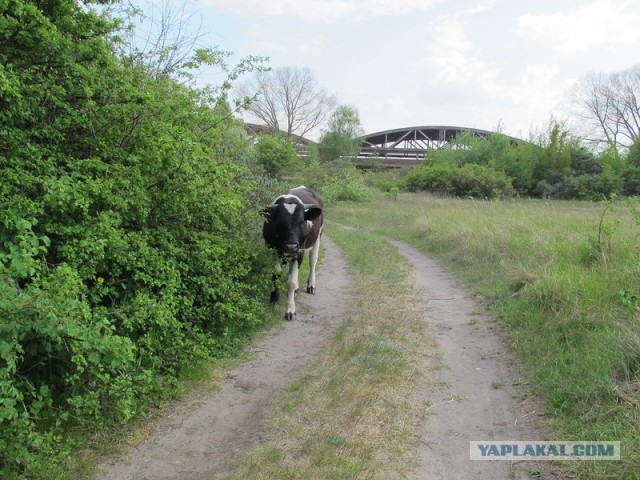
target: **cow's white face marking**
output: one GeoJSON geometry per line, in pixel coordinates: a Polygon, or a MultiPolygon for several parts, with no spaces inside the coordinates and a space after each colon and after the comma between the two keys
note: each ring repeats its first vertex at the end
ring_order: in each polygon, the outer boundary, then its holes
{"type": "Polygon", "coordinates": [[[293,215],[297,206],[296,204],[285,203],[284,205],[285,209],[289,212],[290,215],[293,215]]]}
{"type": "Polygon", "coordinates": [[[280,199],[291,200],[291,199],[302,204],[302,202],[299,197],[296,196],[291,194],[285,194],[280,196],[274,200],[274,204],[280,199]]]}

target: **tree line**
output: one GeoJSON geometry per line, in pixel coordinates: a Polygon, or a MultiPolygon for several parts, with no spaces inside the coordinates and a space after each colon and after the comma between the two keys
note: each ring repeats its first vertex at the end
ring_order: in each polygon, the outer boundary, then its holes
{"type": "MultiPolygon", "coordinates": [[[[545,129],[531,134],[526,141],[516,141],[498,131],[484,138],[468,133],[459,134],[446,149],[427,152],[424,164],[409,171],[406,177],[393,182],[372,180],[376,185],[385,189],[425,190],[454,196],[499,197],[516,195],[545,198],[594,200],[619,195],[634,196],[640,193],[640,65],[621,72],[586,76],[567,96],[573,123],[551,119],[545,129]]],[[[248,93],[247,85],[264,94],[248,107],[254,118],[269,126],[277,139],[261,137],[257,142],[268,144],[270,153],[260,158],[269,172],[275,175],[304,167],[282,141],[293,133],[308,132],[319,125],[317,111],[324,110],[321,117],[328,118],[317,144],[308,149],[306,160],[307,173],[321,166],[331,171],[338,165],[348,169],[350,160],[358,154],[364,133],[357,108],[351,105],[338,105],[334,97],[321,90],[315,93],[299,88],[298,77],[290,67],[275,70],[273,75],[262,72],[242,87],[241,92],[248,93]],[[305,109],[296,110],[291,98],[305,98],[307,103],[320,98],[313,115],[308,115],[305,109]],[[297,130],[291,128],[297,120],[304,126],[297,130]],[[288,126],[284,132],[279,126],[284,123],[288,126]],[[279,141],[282,148],[275,149],[279,141]]],[[[363,182],[353,170],[347,175],[356,181],[363,182]]],[[[375,158],[367,167],[376,169],[375,158]]]]}
{"type": "Polygon", "coordinates": [[[596,154],[589,149],[561,123],[551,122],[547,131],[527,141],[516,141],[500,133],[491,133],[488,138],[476,137],[469,133],[463,133],[454,140],[451,148],[429,153],[423,165],[410,171],[400,184],[410,190],[428,190],[450,195],[495,198],[515,195],[542,198],[596,200],[619,195],[634,196],[640,194],[640,143],[633,144],[625,153],[612,146],[596,154]]]}

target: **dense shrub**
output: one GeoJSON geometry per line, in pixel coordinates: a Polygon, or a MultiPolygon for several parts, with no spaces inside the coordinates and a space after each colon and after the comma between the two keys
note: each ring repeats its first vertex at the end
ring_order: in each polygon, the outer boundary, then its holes
{"type": "MultiPolygon", "coordinates": [[[[48,3],[14,0],[0,9],[0,32],[6,41],[0,43],[0,338],[0,477],[19,472],[31,478],[44,468],[40,461],[54,462],[68,446],[66,434],[71,424],[99,429],[126,420],[170,394],[181,369],[198,359],[227,354],[261,323],[269,272],[257,229],[258,216],[247,202],[255,185],[245,171],[230,160],[243,157],[247,142],[225,140],[237,127],[224,108],[221,91],[191,89],[168,75],[149,71],[138,58],[122,56],[112,38],[118,23],[72,0],[48,3]]],[[[198,51],[188,65],[221,64],[221,56],[212,51],[198,51]]]]}
{"type": "Polygon", "coordinates": [[[269,175],[276,176],[281,173],[296,166],[299,162],[295,148],[290,140],[281,135],[274,135],[264,134],[258,136],[256,147],[257,161],[269,175]]]}
{"type": "Polygon", "coordinates": [[[503,173],[494,170],[488,167],[474,164],[466,164],[460,167],[448,164],[435,165],[418,167],[411,170],[404,179],[406,187],[411,191],[424,190],[439,194],[461,197],[490,198],[507,197],[515,194],[510,178],[503,173]]]}
{"type": "MultiPolygon", "coordinates": [[[[640,147],[632,146],[625,157],[613,146],[597,155],[586,149],[562,124],[552,121],[547,131],[525,142],[514,140],[500,133],[493,133],[486,137],[475,136],[470,133],[461,133],[452,141],[451,148],[428,153],[427,164],[435,165],[446,164],[460,167],[468,164],[489,167],[495,171],[503,172],[511,180],[513,188],[521,195],[549,198],[598,200],[614,194],[634,194],[640,184],[634,169],[639,155],[640,147]]],[[[449,193],[456,188],[452,185],[435,185],[440,191],[449,193]]]]}
{"type": "Polygon", "coordinates": [[[567,199],[590,200],[599,200],[623,193],[624,181],[622,176],[606,167],[600,174],[588,174],[576,175],[572,173],[559,174],[554,176],[550,176],[549,180],[544,180],[538,183],[537,190],[538,196],[545,198],[567,199]]]}
{"type": "Polygon", "coordinates": [[[353,166],[336,172],[328,178],[321,191],[324,201],[329,203],[343,201],[350,201],[361,202],[370,200],[372,192],[368,189],[362,176],[353,166]]]}
{"type": "Polygon", "coordinates": [[[623,187],[622,194],[629,196],[640,196],[640,167],[629,165],[622,173],[622,179],[623,187]]]}

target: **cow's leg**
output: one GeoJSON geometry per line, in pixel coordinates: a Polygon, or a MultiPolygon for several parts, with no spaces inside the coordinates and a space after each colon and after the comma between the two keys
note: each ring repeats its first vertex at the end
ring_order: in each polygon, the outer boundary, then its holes
{"type": "Polygon", "coordinates": [[[285,320],[294,320],[296,317],[295,298],[295,293],[298,288],[298,279],[300,255],[299,254],[298,259],[291,260],[289,272],[287,279],[287,285],[288,289],[287,298],[287,302],[285,312],[285,320]]]}
{"type": "Polygon", "coordinates": [[[280,276],[282,269],[280,259],[278,259],[275,266],[276,272],[272,275],[273,289],[270,295],[270,303],[275,304],[279,302],[280,296],[279,288],[278,284],[280,276]]]}
{"type": "Polygon", "coordinates": [[[316,288],[316,282],[315,269],[317,262],[319,254],[321,234],[320,234],[317,239],[309,255],[309,259],[310,271],[308,280],[307,285],[307,293],[311,294],[315,294],[316,288]]]}

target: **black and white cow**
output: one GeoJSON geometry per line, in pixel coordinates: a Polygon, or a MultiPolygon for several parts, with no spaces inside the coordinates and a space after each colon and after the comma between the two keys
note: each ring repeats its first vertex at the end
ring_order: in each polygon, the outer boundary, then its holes
{"type": "MultiPolygon", "coordinates": [[[[275,199],[273,203],[264,211],[265,221],[263,228],[263,236],[268,246],[276,250],[278,254],[276,269],[278,274],[282,271],[281,263],[290,265],[287,280],[288,293],[285,314],[285,320],[293,320],[296,316],[294,296],[298,288],[298,272],[306,251],[309,251],[310,272],[307,284],[307,293],[314,294],[316,289],[315,268],[318,257],[323,226],[323,203],[316,193],[307,187],[301,186],[291,190],[275,199]]],[[[277,284],[278,275],[274,275],[274,290],[271,294],[271,303],[277,303],[279,299],[279,290],[277,284]]]]}

